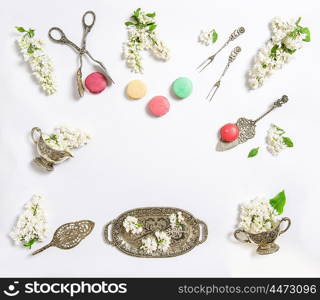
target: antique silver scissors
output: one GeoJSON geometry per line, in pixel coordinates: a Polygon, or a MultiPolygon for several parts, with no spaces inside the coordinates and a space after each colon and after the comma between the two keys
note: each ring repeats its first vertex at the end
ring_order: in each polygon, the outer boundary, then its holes
{"type": "Polygon", "coordinates": [[[110,83],[114,83],[106,68],[103,63],[93,58],[89,51],[86,48],[86,39],[88,34],[91,30],[95,22],[96,16],[93,11],[86,11],[82,18],[82,22],[84,30],[81,46],[81,48],[69,40],[61,29],[57,27],[53,27],[49,30],[48,34],[50,39],[55,42],[68,45],[73,48],[77,53],[78,51],[80,61],[80,65],[77,71],[77,83],[78,91],[81,98],[84,94],[84,86],[82,80],[82,67],[83,61],[82,56],[85,54],[93,61],[100,66],[107,78],[110,83]],[[92,16],[91,24],[87,24],[85,19],[88,15],[92,16]],[[56,31],[60,36],[60,38],[56,38],[51,34],[56,31]]]}
{"type": "Polygon", "coordinates": [[[199,72],[201,72],[208,66],[212,63],[217,54],[227,46],[230,42],[235,40],[238,37],[245,32],[245,28],[243,27],[239,27],[239,28],[233,31],[229,37],[229,38],[221,47],[217,52],[210,56],[197,67],[197,71],[199,68],[199,72]]]}

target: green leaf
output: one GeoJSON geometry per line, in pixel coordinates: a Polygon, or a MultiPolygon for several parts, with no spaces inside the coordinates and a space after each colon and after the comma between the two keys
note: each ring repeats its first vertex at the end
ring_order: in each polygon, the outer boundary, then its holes
{"type": "Polygon", "coordinates": [[[133,15],[136,17],[138,17],[141,10],[141,8],[138,8],[138,9],[134,11],[133,15]]]}
{"type": "Polygon", "coordinates": [[[154,31],[157,26],[156,24],[153,24],[149,26],[149,30],[147,31],[151,32],[154,31]]]}
{"type": "Polygon", "coordinates": [[[212,43],[215,43],[217,41],[218,37],[218,35],[216,31],[214,30],[213,29],[212,36],[212,43]]]}
{"type": "Polygon", "coordinates": [[[283,141],[286,145],[288,147],[293,147],[294,145],[292,141],[289,137],[283,137],[283,141]]]}
{"type": "Polygon", "coordinates": [[[271,50],[270,57],[274,59],[276,59],[276,54],[279,47],[278,45],[274,45],[271,50]]]}
{"type": "Polygon", "coordinates": [[[304,37],[303,41],[308,42],[312,41],[311,40],[311,35],[310,31],[308,27],[303,27],[305,28],[301,28],[300,31],[301,34],[305,34],[305,39],[304,37]]]}
{"type": "Polygon", "coordinates": [[[133,15],[130,17],[138,24],[134,24],[136,25],[139,24],[139,20],[137,16],[133,15]]]}
{"type": "Polygon", "coordinates": [[[20,27],[16,26],[15,29],[16,27],[17,31],[22,32],[28,32],[22,27],[20,27]]]}
{"type": "Polygon", "coordinates": [[[248,159],[249,158],[253,157],[257,155],[259,151],[259,147],[255,148],[254,148],[251,150],[250,151],[248,155],[248,159]]]}
{"type": "Polygon", "coordinates": [[[33,54],[34,53],[34,49],[32,45],[30,44],[27,51],[29,54],[33,54]]]}
{"type": "Polygon", "coordinates": [[[35,239],[32,239],[24,244],[23,245],[23,246],[28,248],[31,249],[32,245],[39,240],[37,238],[33,238],[35,239]]]}
{"type": "Polygon", "coordinates": [[[281,48],[282,50],[290,54],[292,54],[297,50],[292,50],[286,47],[285,44],[282,43],[281,48]]]}
{"type": "Polygon", "coordinates": [[[154,12],[152,13],[148,13],[145,15],[151,18],[154,18],[156,15],[156,13],[154,12]]]}
{"type": "Polygon", "coordinates": [[[127,26],[136,25],[132,22],[128,21],[129,22],[125,22],[126,27],[127,26]]]}
{"type": "Polygon", "coordinates": [[[298,26],[302,18],[300,16],[296,22],[297,27],[298,26]]]}
{"type": "Polygon", "coordinates": [[[285,192],[284,190],[282,191],[269,201],[270,205],[277,211],[279,215],[283,213],[284,207],[286,203],[286,199],[285,192]]]}
{"type": "Polygon", "coordinates": [[[29,29],[28,34],[30,38],[34,37],[35,33],[35,30],[33,29],[29,29]]]}
{"type": "Polygon", "coordinates": [[[282,132],[285,133],[285,131],[283,129],[276,125],[273,125],[277,130],[282,132]]]}

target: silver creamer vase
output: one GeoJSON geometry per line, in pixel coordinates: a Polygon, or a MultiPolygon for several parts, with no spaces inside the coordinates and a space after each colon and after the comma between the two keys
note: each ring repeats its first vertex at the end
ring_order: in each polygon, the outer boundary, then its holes
{"type": "Polygon", "coordinates": [[[51,147],[45,140],[42,133],[41,129],[37,127],[34,127],[31,131],[31,136],[33,141],[36,146],[37,151],[39,155],[38,157],[34,158],[34,162],[39,166],[47,171],[51,171],[54,169],[54,165],[57,164],[61,163],[67,159],[74,156],[68,151],[64,150],[57,150],[51,147]]]}

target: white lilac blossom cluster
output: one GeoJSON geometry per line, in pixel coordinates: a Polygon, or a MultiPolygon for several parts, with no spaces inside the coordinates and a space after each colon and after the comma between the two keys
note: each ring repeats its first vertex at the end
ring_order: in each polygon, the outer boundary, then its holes
{"type": "Polygon", "coordinates": [[[198,37],[200,43],[206,46],[210,46],[209,45],[216,42],[218,38],[218,36],[217,32],[213,29],[209,31],[207,31],[201,30],[199,37],[199,39],[198,37]]]}
{"type": "Polygon", "coordinates": [[[268,131],[267,138],[266,136],[267,149],[273,156],[277,156],[281,151],[289,147],[293,147],[293,143],[289,137],[284,136],[285,132],[283,129],[273,124],[271,124],[270,128],[268,131]]]}
{"type": "Polygon", "coordinates": [[[154,18],[156,13],[147,13],[143,12],[139,7],[131,16],[131,21],[126,22],[125,24],[127,27],[128,37],[128,41],[124,45],[123,53],[123,57],[126,61],[127,66],[135,73],[143,73],[141,50],[148,50],[157,58],[166,61],[170,58],[169,50],[165,43],[161,40],[155,31],[157,25],[154,18]]]}
{"type": "Polygon", "coordinates": [[[301,18],[296,21],[292,20],[288,22],[284,21],[278,16],[271,21],[271,38],[264,47],[259,50],[254,62],[254,64],[249,73],[248,83],[251,89],[255,89],[262,86],[266,78],[270,76],[273,72],[275,70],[281,69],[285,63],[289,61],[292,56],[292,54],[302,47],[303,42],[310,42],[310,32],[308,28],[299,25],[301,18]]]}
{"type": "Polygon", "coordinates": [[[45,53],[43,48],[44,44],[42,40],[36,37],[33,29],[26,30],[22,27],[15,27],[19,32],[24,33],[17,41],[21,52],[23,56],[25,61],[29,62],[33,75],[36,77],[45,93],[48,95],[50,95],[56,92],[56,84],[53,78],[53,67],[52,62],[49,56],[45,53]]]}
{"type": "Polygon", "coordinates": [[[77,149],[81,147],[86,144],[90,138],[90,136],[85,132],[79,129],[74,129],[64,126],[59,127],[55,128],[53,133],[49,135],[47,134],[43,134],[44,139],[49,146],[56,150],[63,151],[69,151],[73,149],[77,149]]]}
{"type": "Polygon", "coordinates": [[[170,246],[171,241],[171,237],[166,233],[163,231],[159,231],[155,232],[155,237],[153,236],[147,237],[146,239],[142,239],[142,244],[140,248],[148,254],[152,254],[154,252],[158,250],[162,252],[167,252],[170,246]]]}
{"type": "Polygon", "coordinates": [[[140,248],[141,249],[146,253],[149,254],[151,254],[157,250],[158,245],[156,240],[155,237],[151,236],[144,239],[142,239],[142,244],[140,248]]]}
{"type": "Polygon", "coordinates": [[[142,223],[139,223],[138,219],[135,217],[131,216],[127,216],[123,222],[123,225],[127,233],[131,232],[133,234],[138,234],[142,232],[143,230],[142,223]]]}
{"type": "Polygon", "coordinates": [[[247,232],[255,234],[267,231],[272,229],[278,224],[279,220],[279,215],[275,209],[271,205],[269,200],[263,197],[258,197],[253,200],[241,206],[240,218],[240,222],[239,227],[247,232]]]}
{"type": "Polygon", "coordinates": [[[47,224],[47,217],[43,207],[42,197],[39,195],[33,195],[32,199],[25,204],[25,210],[20,216],[18,220],[16,225],[10,234],[10,236],[18,246],[20,244],[30,249],[35,242],[42,241],[46,238],[48,229],[47,224]]]}
{"type": "Polygon", "coordinates": [[[180,226],[183,221],[184,221],[184,217],[182,216],[182,212],[178,211],[180,212],[177,212],[177,214],[174,213],[169,216],[170,224],[171,228],[173,228],[177,226],[180,226]]]}

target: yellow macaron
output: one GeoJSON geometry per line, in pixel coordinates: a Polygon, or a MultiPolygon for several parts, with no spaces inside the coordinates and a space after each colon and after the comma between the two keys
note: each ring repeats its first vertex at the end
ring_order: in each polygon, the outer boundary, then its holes
{"type": "Polygon", "coordinates": [[[147,91],[146,85],[140,80],[133,80],[129,82],[127,86],[126,91],[127,96],[131,99],[140,99],[144,97],[146,95],[147,91]]]}

